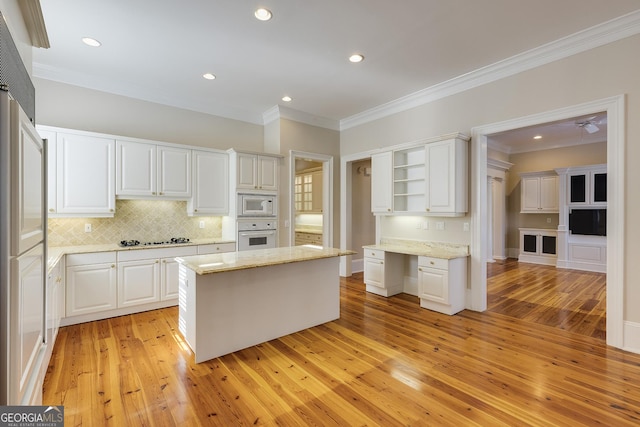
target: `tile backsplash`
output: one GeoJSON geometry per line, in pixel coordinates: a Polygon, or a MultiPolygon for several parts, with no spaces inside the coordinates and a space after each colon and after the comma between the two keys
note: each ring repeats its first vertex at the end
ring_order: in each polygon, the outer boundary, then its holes
{"type": "Polygon", "coordinates": [[[113,218],[52,218],[48,220],[48,238],[50,246],[69,246],[117,243],[122,240],[157,241],[163,241],[175,237],[185,237],[190,239],[217,238],[221,237],[222,231],[222,217],[188,217],[186,211],[186,201],[125,200],[116,200],[116,213],[113,218]],[[85,224],[91,224],[92,232],[85,232],[85,224]],[[199,227],[201,221],[204,221],[205,228],[199,227]]]}

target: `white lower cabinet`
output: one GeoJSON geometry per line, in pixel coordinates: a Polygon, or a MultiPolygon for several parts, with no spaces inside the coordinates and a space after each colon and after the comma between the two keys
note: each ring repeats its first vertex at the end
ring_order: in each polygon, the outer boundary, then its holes
{"type": "Polygon", "coordinates": [[[518,258],[518,262],[524,262],[556,266],[557,260],[557,231],[550,229],[542,229],[520,228],[520,252],[518,258]]]}
{"type": "Polygon", "coordinates": [[[174,258],[180,256],[197,255],[197,246],[144,249],[118,252],[118,308],[163,301],[178,300],[178,266],[174,258]]]}
{"type": "Polygon", "coordinates": [[[403,256],[400,254],[378,250],[365,249],[364,266],[364,280],[366,287],[366,291],[384,296],[391,296],[403,292],[403,256]]]}
{"type": "Polygon", "coordinates": [[[74,316],[113,309],[117,308],[117,283],[116,252],[102,252],[100,253],[72,254],[66,256],[66,317],[74,316]]]}
{"type": "Polygon", "coordinates": [[[41,374],[44,377],[52,354],[53,348],[59,329],[61,320],[65,314],[65,289],[64,280],[65,260],[63,256],[53,267],[47,276],[46,285],[46,328],[45,343],[47,347],[41,374]]]}
{"type": "Polygon", "coordinates": [[[467,281],[467,257],[448,259],[418,256],[418,284],[420,303],[421,307],[451,315],[463,310],[465,305],[465,297],[467,281]]]}
{"type": "MultiPolygon", "coordinates": [[[[132,313],[139,311],[171,306],[178,304],[179,284],[179,264],[175,261],[175,257],[228,252],[235,252],[235,242],[226,242],[213,244],[178,246],[144,249],[134,249],[111,252],[72,254],[66,255],[66,311],[64,301],[59,307],[60,313],[67,315],[62,324],[66,325],[132,313]]],[[[61,279],[59,292],[65,293],[65,281],[61,279]]]]}
{"type": "Polygon", "coordinates": [[[160,266],[159,259],[154,259],[148,260],[142,260],[118,262],[118,307],[124,307],[154,302],[159,301],[160,297],[159,283],[160,281],[160,266]]]}

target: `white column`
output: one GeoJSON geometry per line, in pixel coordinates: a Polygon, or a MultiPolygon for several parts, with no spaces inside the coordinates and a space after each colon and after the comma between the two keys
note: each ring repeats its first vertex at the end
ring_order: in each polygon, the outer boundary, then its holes
{"type": "Polygon", "coordinates": [[[488,232],[487,253],[488,262],[492,262],[506,259],[505,245],[506,237],[506,196],[505,183],[506,173],[513,164],[505,161],[489,158],[487,171],[488,179],[487,204],[488,214],[488,232]]]}
{"type": "Polygon", "coordinates": [[[494,207],[494,185],[493,187],[494,178],[490,174],[487,178],[487,240],[486,244],[487,262],[491,263],[494,262],[494,256],[493,258],[494,248],[493,240],[494,238],[494,231],[495,221],[494,214],[495,216],[494,207]]]}

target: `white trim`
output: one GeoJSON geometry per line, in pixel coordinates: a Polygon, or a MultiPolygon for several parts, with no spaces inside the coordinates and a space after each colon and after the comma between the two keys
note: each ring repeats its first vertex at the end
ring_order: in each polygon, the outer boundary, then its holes
{"type": "Polygon", "coordinates": [[[635,322],[625,321],[624,324],[624,345],[623,349],[631,352],[640,354],[640,323],[635,322]]]}
{"type": "MultiPolygon", "coordinates": [[[[352,205],[351,201],[352,187],[352,163],[356,161],[368,159],[379,150],[369,150],[369,151],[342,156],[340,160],[340,249],[344,250],[352,248],[351,230],[352,228],[352,205]]],[[[351,276],[352,270],[351,256],[342,256],[340,259],[340,276],[345,277],[351,276]]],[[[376,225],[379,221],[379,216],[376,216],[376,225]]],[[[378,230],[376,228],[376,236],[379,236],[378,230]]]]}
{"type": "Polygon", "coordinates": [[[277,119],[285,119],[307,124],[310,125],[338,131],[339,129],[339,122],[336,120],[323,117],[317,116],[301,111],[279,105],[276,105],[263,113],[263,124],[265,125],[277,119]]]}
{"type": "Polygon", "coordinates": [[[543,65],[640,33],[640,10],[638,10],[560,39],[451,79],[346,118],[340,121],[340,130],[345,130],[447,97],[543,65]]]}
{"type": "Polygon", "coordinates": [[[289,197],[289,216],[290,220],[289,235],[289,246],[295,246],[295,174],[296,176],[295,163],[295,159],[308,159],[324,163],[323,164],[323,246],[328,247],[333,247],[333,156],[294,150],[290,150],[289,197]]]}
{"type": "Polygon", "coordinates": [[[486,249],[483,243],[486,239],[486,227],[481,226],[487,222],[486,196],[487,153],[487,136],[499,132],[606,111],[608,120],[607,139],[608,197],[607,238],[607,283],[606,287],[607,315],[607,344],[619,348],[625,348],[624,322],[624,295],[625,283],[624,278],[625,256],[625,180],[625,95],[616,96],[497,123],[472,128],[472,181],[476,187],[472,194],[472,204],[471,269],[471,290],[467,308],[479,311],[486,310],[487,301],[486,278],[486,249]]]}

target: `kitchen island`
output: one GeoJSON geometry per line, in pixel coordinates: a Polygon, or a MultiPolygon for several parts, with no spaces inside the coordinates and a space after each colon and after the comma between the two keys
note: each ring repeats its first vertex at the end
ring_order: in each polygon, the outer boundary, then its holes
{"type": "Polygon", "coordinates": [[[194,353],[198,363],[337,319],[340,315],[339,257],[355,253],[337,249],[307,245],[176,258],[180,266],[179,313],[179,329],[194,353]]]}

